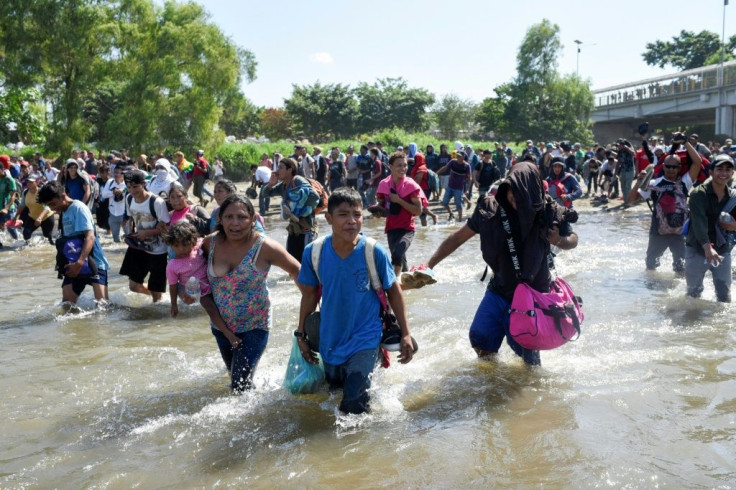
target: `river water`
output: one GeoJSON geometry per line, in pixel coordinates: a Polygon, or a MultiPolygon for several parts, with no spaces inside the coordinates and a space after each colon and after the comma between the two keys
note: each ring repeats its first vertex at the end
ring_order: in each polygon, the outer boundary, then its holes
{"type": "MultiPolygon", "coordinates": [[[[558,269],[586,303],[581,340],[542,354],[542,368],[528,370],[505,344],[496,362],[477,360],[467,340],[468,328],[484,290],[478,240],[474,238],[436,268],[439,284],[405,293],[412,332],[421,347],[413,362],[376,371],[371,415],[345,416],[338,413],[339,394],[291,395],[281,387],[298,314],[299,292],[281,269],[272,269],[269,281],[274,308],[274,329],[255,377],[256,389],[239,397],[228,393],[228,379],[202,309],[190,306],[171,321],[167,303],[158,305],[127,291],[127,281],[117,274],[125,249],[104,237],[103,244],[113,268],[109,285],[115,308],[93,312],[91,290],[82,294],[80,314],[63,315],[50,245],[0,251],[0,343],[3,353],[0,362],[0,488],[41,488],[282,487],[371,488],[388,486],[433,488],[528,487],[736,487],[736,337],[732,306],[716,304],[708,277],[703,300],[686,299],[683,280],[672,277],[667,253],[661,272],[645,273],[643,261],[648,229],[647,212],[640,206],[622,213],[581,208],[579,248],[557,257],[558,269]]],[[[459,225],[444,223],[418,231],[409,255],[410,263],[425,262],[440,242],[459,225]]],[[[366,219],[364,231],[385,244],[381,221],[366,219]]],[[[268,217],[268,234],[284,244],[283,223],[268,217]]]]}

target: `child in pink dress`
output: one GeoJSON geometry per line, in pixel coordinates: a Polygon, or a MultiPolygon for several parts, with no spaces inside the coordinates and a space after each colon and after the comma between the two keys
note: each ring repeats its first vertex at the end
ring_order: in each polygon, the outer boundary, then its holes
{"type": "Polygon", "coordinates": [[[227,336],[233,335],[231,330],[227,328],[214,301],[211,288],[207,274],[207,262],[201,247],[203,239],[198,236],[197,229],[189,222],[185,220],[174,224],[169,227],[164,239],[165,243],[171,247],[176,256],[167,263],[166,274],[170,289],[171,305],[171,315],[175,318],[178,314],[178,300],[180,295],[185,304],[192,304],[199,299],[201,305],[208,314],[213,325],[227,336]],[[199,281],[200,297],[195,298],[185,292],[184,287],[188,280],[193,277],[199,281]]]}

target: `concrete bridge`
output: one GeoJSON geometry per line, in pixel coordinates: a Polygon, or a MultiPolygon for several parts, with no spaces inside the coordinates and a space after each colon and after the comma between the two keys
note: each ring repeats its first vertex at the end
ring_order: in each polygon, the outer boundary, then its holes
{"type": "Polygon", "coordinates": [[[647,120],[651,129],[663,133],[664,128],[675,128],[685,126],[697,126],[703,130],[702,139],[712,137],[736,136],[736,60],[722,65],[716,65],[680,72],[676,74],[643,80],[593,91],[595,99],[595,109],[590,115],[594,123],[593,132],[598,142],[610,142],[620,137],[637,138],[637,126],[647,120]]]}

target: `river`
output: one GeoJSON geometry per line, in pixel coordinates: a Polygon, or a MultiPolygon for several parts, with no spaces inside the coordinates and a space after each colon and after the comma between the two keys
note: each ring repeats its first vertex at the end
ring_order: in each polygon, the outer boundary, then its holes
{"type": "MultiPolygon", "coordinates": [[[[709,276],[703,300],[685,298],[684,280],[673,278],[667,253],[660,272],[643,271],[649,218],[644,207],[609,213],[583,206],[577,229],[581,245],[557,258],[558,271],[584,299],[585,322],[580,340],[542,354],[542,368],[529,369],[504,345],[496,362],[478,361],[467,340],[468,328],[484,290],[478,240],[474,238],[437,267],[438,284],[405,293],[412,332],[421,347],[412,363],[375,371],[372,410],[370,415],[344,416],[337,411],[339,396],[325,392],[294,397],[281,387],[298,314],[299,292],[281,269],[272,269],[269,280],[274,310],[274,329],[255,377],[255,389],[239,397],[229,394],[227,376],[202,309],[186,306],[177,320],[170,319],[167,298],[160,306],[127,291],[127,280],[117,274],[125,249],[105,237],[102,244],[112,265],[110,292],[114,307],[96,312],[88,289],[79,300],[83,311],[65,316],[60,307],[60,283],[53,272],[53,249],[48,244],[0,251],[0,326],[2,407],[0,411],[0,488],[207,488],[214,487],[295,488],[366,488],[387,487],[460,488],[519,487],[584,488],[736,487],[736,333],[733,307],[716,303],[709,276]]],[[[408,255],[411,263],[425,262],[440,242],[460,225],[443,223],[419,230],[408,255]]],[[[381,219],[366,219],[363,231],[385,243],[381,219]]],[[[268,217],[268,234],[284,244],[283,223],[268,217]]],[[[328,228],[321,217],[321,233],[328,228]]]]}

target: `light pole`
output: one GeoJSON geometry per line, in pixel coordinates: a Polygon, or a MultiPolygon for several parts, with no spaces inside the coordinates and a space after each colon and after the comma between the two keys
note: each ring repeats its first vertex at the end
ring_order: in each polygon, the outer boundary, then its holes
{"type": "Polygon", "coordinates": [[[724,92],[725,78],[724,68],[725,54],[725,23],[726,7],[729,3],[728,0],[724,0],[722,23],[722,44],[720,64],[718,72],[718,78],[717,82],[719,90],[719,96],[718,107],[716,113],[716,134],[730,134],[733,127],[733,120],[727,117],[727,108],[724,107],[724,100],[725,96],[724,92]]]}
{"type": "Polygon", "coordinates": [[[579,77],[579,57],[581,50],[580,46],[584,43],[583,42],[577,39],[573,42],[577,44],[576,65],[576,77],[580,78],[579,77]]]}

